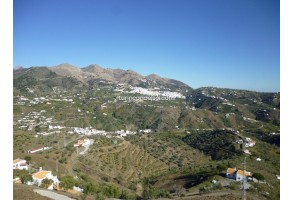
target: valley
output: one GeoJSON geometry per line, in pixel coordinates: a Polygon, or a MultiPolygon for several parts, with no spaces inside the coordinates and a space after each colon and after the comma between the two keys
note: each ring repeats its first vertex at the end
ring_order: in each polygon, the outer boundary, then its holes
{"type": "MultiPolygon", "coordinates": [[[[223,88],[205,87],[194,89],[179,81],[160,77],[154,74],[143,76],[130,70],[108,69],[95,65],[79,68],[66,64],[53,67],[33,67],[14,70],[13,113],[13,157],[23,159],[29,162],[29,175],[44,169],[50,171],[60,180],[57,191],[69,191],[74,186],[82,189],[75,198],[82,199],[105,199],[109,198],[130,199],[190,199],[216,199],[220,196],[229,196],[233,199],[241,199],[242,181],[227,178],[229,168],[243,169],[244,156],[246,159],[246,170],[254,175],[248,179],[248,199],[279,199],[280,187],[280,108],[280,93],[267,93],[223,88]],[[168,98],[160,100],[155,98],[162,97],[168,98]]],[[[15,168],[15,179],[20,172],[15,168]]],[[[23,183],[30,183],[29,179],[23,183]]]]}

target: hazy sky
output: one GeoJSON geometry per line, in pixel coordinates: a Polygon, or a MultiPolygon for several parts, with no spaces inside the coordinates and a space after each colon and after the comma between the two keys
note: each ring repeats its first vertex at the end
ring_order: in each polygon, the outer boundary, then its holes
{"type": "Polygon", "coordinates": [[[194,88],[209,86],[266,91],[280,91],[280,1],[276,0],[131,0],[14,0],[14,67],[20,65],[25,67],[38,66],[52,66],[63,63],[68,63],[80,67],[84,67],[90,64],[97,64],[107,68],[116,68],[131,69],[145,75],[152,73],[182,81],[194,88]]]}

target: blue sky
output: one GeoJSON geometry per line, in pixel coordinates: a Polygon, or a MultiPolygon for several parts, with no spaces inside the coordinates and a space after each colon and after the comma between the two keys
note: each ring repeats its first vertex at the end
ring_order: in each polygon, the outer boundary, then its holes
{"type": "Polygon", "coordinates": [[[20,65],[25,67],[38,66],[52,66],[63,63],[68,63],[80,67],[84,67],[90,64],[97,64],[107,68],[116,68],[131,69],[143,75],[154,73],[164,77],[173,78],[184,82],[194,88],[205,86],[210,86],[261,91],[280,91],[280,2],[276,0],[150,0],[78,0],[14,0],[14,59],[13,57],[14,67],[20,65]]]}

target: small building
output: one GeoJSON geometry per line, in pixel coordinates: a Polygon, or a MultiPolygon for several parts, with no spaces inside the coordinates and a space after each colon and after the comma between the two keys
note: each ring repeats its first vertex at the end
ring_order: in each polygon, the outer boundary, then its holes
{"type": "Polygon", "coordinates": [[[236,179],[236,174],[234,173],[238,170],[235,168],[228,168],[226,172],[226,177],[232,179],[236,179]]]}
{"type": "Polygon", "coordinates": [[[245,146],[246,148],[255,146],[256,144],[256,142],[250,138],[245,138],[246,142],[245,141],[245,146]]]}
{"type": "Polygon", "coordinates": [[[226,177],[232,179],[236,180],[237,181],[243,181],[244,177],[245,177],[247,181],[250,180],[252,180],[252,173],[245,170],[245,172],[242,170],[241,170],[234,168],[228,168],[226,173],[226,177]]]}
{"type": "Polygon", "coordinates": [[[17,169],[24,170],[22,169],[28,170],[28,165],[26,161],[27,160],[19,159],[20,158],[13,160],[13,169],[17,169]]]}
{"type": "Polygon", "coordinates": [[[38,147],[40,148],[36,148],[29,150],[28,149],[28,153],[35,153],[49,149],[51,148],[49,147],[38,147]]]}
{"type": "Polygon", "coordinates": [[[53,181],[53,184],[48,187],[47,189],[53,190],[54,187],[58,186],[60,181],[58,180],[57,176],[53,176],[52,173],[52,171],[48,171],[42,170],[42,168],[40,168],[40,170],[37,172],[33,174],[32,175],[33,182],[37,185],[40,186],[43,180],[47,178],[48,179],[53,181]]]}
{"type": "Polygon", "coordinates": [[[86,138],[87,139],[78,140],[78,143],[74,144],[74,147],[86,146],[90,144],[91,142],[91,140],[86,138]]]}

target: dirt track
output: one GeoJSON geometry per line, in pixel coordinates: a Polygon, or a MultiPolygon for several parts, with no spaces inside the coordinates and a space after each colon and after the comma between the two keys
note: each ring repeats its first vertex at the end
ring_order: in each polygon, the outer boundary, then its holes
{"type": "Polygon", "coordinates": [[[42,196],[48,197],[48,198],[56,200],[74,200],[76,199],[70,198],[69,197],[59,194],[56,193],[51,191],[38,189],[34,189],[34,193],[35,192],[41,195],[42,196]]]}

